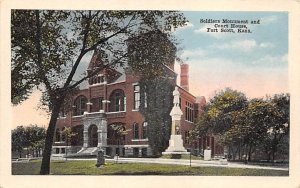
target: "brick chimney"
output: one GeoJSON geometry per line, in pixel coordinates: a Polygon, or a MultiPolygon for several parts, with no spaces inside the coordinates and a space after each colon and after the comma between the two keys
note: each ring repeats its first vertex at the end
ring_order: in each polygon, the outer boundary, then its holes
{"type": "Polygon", "coordinates": [[[180,79],[181,77],[180,82],[180,86],[187,91],[189,91],[188,75],[188,64],[181,64],[181,68],[180,79]]]}

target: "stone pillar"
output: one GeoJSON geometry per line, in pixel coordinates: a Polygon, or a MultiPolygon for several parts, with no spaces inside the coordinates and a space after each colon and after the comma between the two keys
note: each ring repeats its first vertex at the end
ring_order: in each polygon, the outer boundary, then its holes
{"type": "Polygon", "coordinates": [[[84,148],[88,147],[88,125],[84,125],[83,136],[83,146],[84,148]]]}
{"type": "Polygon", "coordinates": [[[97,146],[98,148],[103,146],[102,131],[102,127],[100,123],[97,125],[98,131],[97,129],[98,137],[98,145],[97,146]]]}
{"type": "Polygon", "coordinates": [[[101,121],[102,127],[102,136],[101,134],[102,138],[102,144],[103,146],[107,146],[107,120],[106,119],[102,119],[101,121]]]}
{"type": "Polygon", "coordinates": [[[107,146],[107,121],[104,119],[102,119],[97,126],[98,130],[97,132],[98,134],[98,143],[97,147],[103,147],[107,146]]]}
{"type": "Polygon", "coordinates": [[[87,112],[90,113],[91,111],[91,106],[94,104],[89,101],[90,102],[86,103],[87,107],[87,112]]]}

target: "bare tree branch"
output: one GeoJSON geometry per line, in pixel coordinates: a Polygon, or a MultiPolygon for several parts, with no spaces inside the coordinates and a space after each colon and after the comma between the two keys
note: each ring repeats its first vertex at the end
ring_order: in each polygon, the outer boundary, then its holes
{"type": "Polygon", "coordinates": [[[123,58],[127,57],[127,53],[125,54],[124,55],[117,59],[112,63],[104,65],[103,66],[103,63],[101,67],[97,67],[93,72],[86,76],[81,79],[69,87],[71,89],[73,89],[80,84],[85,80],[94,76],[102,70],[111,66],[117,65],[123,58]]]}
{"type": "MultiPolygon", "coordinates": [[[[79,64],[84,55],[90,51],[95,50],[97,46],[107,41],[111,38],[115,37],[115,36],[124,32],[130,27],[132,27],[135,25],[130,25],[130,24],[134,19],[136,14],[134,14],[126,26],[113,34],[107,37],[101,39],[89,48],[88,49],[84,49],[86,41],[84,39],[83,47],[71,71],[65,83],[63,88],[68,88],[76,71],[79,64]]],[[[86,35],[89,33],[85,32],[85,37],[87,37],[86,35]]]]}

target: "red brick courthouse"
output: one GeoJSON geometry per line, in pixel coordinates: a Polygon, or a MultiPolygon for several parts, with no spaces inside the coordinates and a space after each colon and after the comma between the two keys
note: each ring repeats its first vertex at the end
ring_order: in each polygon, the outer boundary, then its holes
{"type": "MultiPolygon", "coordinates": [[[[147,129],[149,125],[139,110],[141,99],[140,85],[139,87],[140,78],[126,68],[119,67],[114,69],[108,68],[88,80],[87,88],[80,90],[72,99],[72,110],[67,113],[62,112],[57,122],[53,148],[53,154],[64,154],[67,148],[69,153],[79,153],[92,154],[96,152],[98,146],[105,150],[106,155],[114,156],[116,154],[123,156],[152,156],[152,149],[148,142],[147,129]],[[66,136],[62,134],[63,127],[71,127],[73,131],[77,133],[68,146],[66,144],[66,136]],[[111,125],[120,125],[130,132],[117,139],[111,125]]],[[[191,145],[187,139],[196,119],[201,113],[202,109],[205,105],[206,101],[204,97],[196,97],[189,92],[188,73],[188,64],[181,64],[180,85],[178,85],[180,96],[180,107],[183,113],[181,120],[181,125],[180,132],[184,141],[185,148],[191,150],[191,145]]],[[[212,155],[223,155],[223,150],[215,142],[214,137],[207,137],[200,139],[197,143],[193,143],[192,151],[196,153],[203,153],[203,149],[210,147],[212,150],[212,155]]],[[[170,76],[176,78],[178,74],[174,72],[175,58],[169,63],[165,63],[165,68],[170,76]]],[[[87,73],[96,68],[95,66],[99,63],[97,57],[97,52],[94,52],[88,67],[87,73]]]]}

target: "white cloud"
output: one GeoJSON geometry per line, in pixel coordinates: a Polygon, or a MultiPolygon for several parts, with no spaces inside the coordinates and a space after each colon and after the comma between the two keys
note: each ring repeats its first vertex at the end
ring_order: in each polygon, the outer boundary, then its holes
{"type": "Polygon", "coordinates": [[[214,27],[210,24],[205,24],[204,26],[198,29],[194,30],[195,33],[207,33],[207,28],[209,28],[214,27]]]}
{"type": "Polygon", "coordinates": [[[254,39],[246,39],[244,40],[233,40],[227,43],[221,44],[214,44],[210,46],[212,49],[229,50],[235,50],[245,52],[249,52],[254,50],[258,48],[273,48],[275,44],[268,42],[257,43],[254,39]]]}
{"type": "Polygon", "coordinates": [[[265,64],[266,65],[283,64],[288,63],[288,56],[289,55],[285,54],[281,56],[275,56],[267,55],[263,57],[252,62],[252,64],[257,65],[265,64]]]}
{"type": "Polygon", "coordinates": [[[222,50],[226,49],[233,50],[237,50],[245,52],[253,51],[252,50],[257,47],[257,44],[255,40],[251,39],[247,39],[245,40],[235,40],[228,43],[227,43],[220,45],[212,45],[215,47],[222,50]]]}
{"type": "Polygon", "coordinates": [[[182,54],[180,56],[183,60],[186,59],[190,59],[201,58],[207,55],[207,52],[204,50],[200,48],[196,48],[198,49],[187,50],[183,50],[182,54]]]}
{"type": "Polygon", "coordinates": [[[186,24],[182,27],[180,28],[184,29],[187,28],[191,28],[195,26],[190,22],[186,22],[186,24]]]}
{"type": "Polygon", "coordinates": [[[259,47],[262,48],[273,48],[274,46],[275,45],[269,42],[263,42],[259,44],[259,47]]]}
{"type": "Polygon", "coordinates": [[[215,38],[221,38],[227,36],[231,35],[229,34],[231,33],[221,32],[207,32],[208,29],[207,28],[215,29],[213,28],[215,28],[214,25],[210,24],[205,24],[204,26],[194,30],[194,33],[199,34],[205,34],[215,38]]]}
{"type": "Polygon", "coordinates": [[[261,24],[269,24],[277,22],[278,18],[277,16],[273,15],[272,16],[268,16],[261,18],[261,24]]]}

